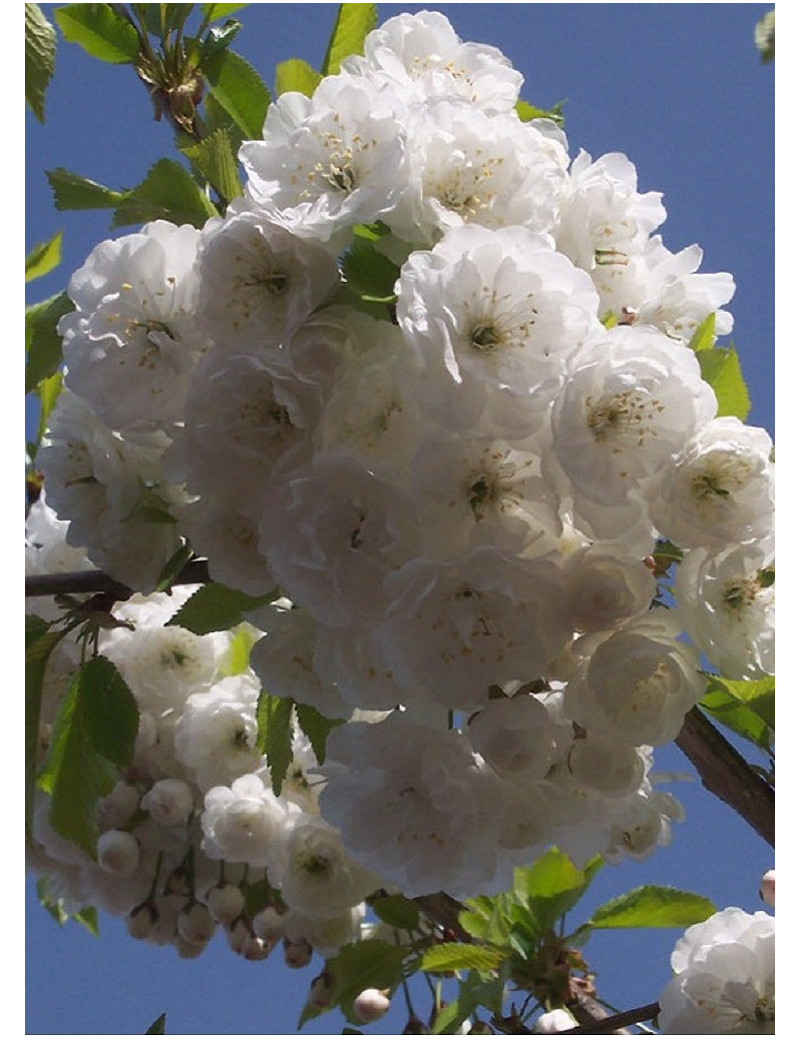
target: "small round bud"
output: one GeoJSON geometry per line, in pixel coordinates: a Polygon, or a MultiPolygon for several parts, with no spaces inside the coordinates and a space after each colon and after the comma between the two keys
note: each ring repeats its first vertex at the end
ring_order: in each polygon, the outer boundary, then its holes
{"type": "Polygon", "coordinates": [[[243,912],[245,904],[245,898],[240,888],[236,885],[230,883],[213,886],[206,894],[207,905],[212,915],[217,922],[225,924],[233,923],[243,912]]]}
{"type": "Polygon", "coordinates": [[[327,972],[323,972],[312,981],[307,1000],[307,1004],[314,1009],[321,1011],[327,1009],[330,1005],[332,993],[332,981],[331,977],[327,972]]]}
{"type": "Polygon", "coordinates": [[[539,1034],[547,1034],[559,1033],[573,1028],[578,1024],[571,1014],[565,1009],[558,1008],[551,1011],[546,1012],[539,1017],[533,1027],[533,1032],[539,1034]]]}
{"type": "Polygon", "coordinates": [[[284,938],[284,957],[286,965],[291,968],[302,968],[307,966],[311,962],[313,951],[311,946],[306,940],[292,941],[284,938]]]}
{"type": "Polygon", "coordinates": [[[147,940],[154,934],[158,921],[158,913],[154,905],[149,902],[144,902],[133,908],[128,914],[125,921],[127,930],[131,937],[142,940],[147,940]]]}
{"type": "Polygon", "coordinates": [[[140,854],[140,848],[137,839],[128,832],[116,830],[108,830],[98,838],[97,853],[98,865],[106,872],[126,877],[132,875],[139,866],[140,854]]]}
{"type": "Polygon", "coordinates": [[[378,1020],[389,1010],[390,1002],[386,992],[375,988],[368,988],[361,992],[354,1000],[353,1007],[355,1017],[362,1023],[370,1023],[378,1020]]]}
{"type": "Polygon", "coordinates": [[[185,906],[178,916],[177,923],[177,930],[180,936],[188,942],[198,945],[207,943],[213,935],[216,927],[215,921],[205,904],[198,902],[193,902],[185,906]]]}
{"type": "Polygon", "coordinates": [[[141,808],[149,813],[152,819],[165,826],[173,826],[187,821],[194,808],[194,804],[192,790],[184,780],[177,778],[166,778],[156,782],[141,799],[141,808]]]}
{"type": "Polygon", "coordinates": [[[775,870],[773,869],[765,872],[762,878],[759,892],[760,898],[770,906],[775,907],[775,870]]]}
{"type": "Polygon", "coordinates": [[[253,931],[260,939],[273,945],[284,938],[285,927],[282,915],[278,914],[274,907],[266,907],[253,916],[253,931]]]}
{"type": "Polygon", "coordinates": [[[178,935],[174,941],[174,946],[179,955],[183,959],[194,959],[202,954],[206,945],[205,943],[194,943],[186,940],[182,936],[178,935]]]}
{"type": "Polygon", "coordinates": [[[138,807],[139,803],[139,791],[135,786],[119,780],[110,793],[99,802],[98,809],[98,822],[102,829],[118,828],[126,824],[138,807]]]}

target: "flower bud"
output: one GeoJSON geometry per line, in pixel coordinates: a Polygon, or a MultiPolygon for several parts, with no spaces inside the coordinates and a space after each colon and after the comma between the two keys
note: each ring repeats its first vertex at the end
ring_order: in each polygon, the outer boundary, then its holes
{"type": "Polygon", "coordinates": [[[231,883],[214,885],[206,894],[206,903],[212,915],[217,922],[225,924],[231,924],[242,914],[245,904],[245,899],[240,887],[231,883]]]}
{"type": "Polygon", "coordinates": [[[533,1032],[538,1034],[553,1033],[558,1033],[575,1027],[578,1023],[566,1009],[558,1008],[541,1015],[535,1023],[533,1027],[533,1032]]]}
{"type": "Polygon", "coordinates": [[[361,992],[354,1000],[353,1007],[355,1017],[362,1023],[370,1023],[378,1020],[389,1010],[390,1002],[386,992],[375,988],[368,988],[361,992]]]}
{"type": "Polygon", "coordinates": [[[147,940],[154,934],[158,921],[158,914],[154,905],[148,901],[134,907],[128,914],[126,918],[126,928],[131,937],[142,940],[147,940]]]}
{"type": "Polygon", "coordinates": [[[253,930],[258,937],[264,941],[273,945],[284,938],[285,928],[282,916],[272,907],[266,907],[253,916],[253,930]]]}
{"type": "Polygon", "coordinates": [[[330,1005],[332,993],[332,981],[331,977],[326,971],[315,978],[312,982],[307,1000],[307,1005],[317,1010],[323,1011],[327,1009],[330,1005]]]}
{"type": "Polygon", "coordinates": [[[106,872],[126,877],[132,875],[138,867],[140,858],[140,848],[137,839],[130,833],[117,830],[109,830],[99,837],[97,847],[97,857],[100,868],[106,872]]]}
{"type": "Polygon", "coordinates": [[[761,899],[774,908],[775,906],[775,870],[773,869],[765,872],[762,878],[759,893],[761,899]]]}
{"type": "Polygon", "coordinates": [[[188,784],[183,780],[178,778],[166,778],[156,782],[144,796],[141,800],[141,808],[148,812],[153,820],[165,826],[173,826],[187,821],[194,807],[192,791],[188,784]]]}
{"type": "Polygon", "coordinates": [[[177,930],[180,936],[189,943],[193,943],[198,945],[207,943],[213,935],[216,927],[215,921],[205,904],[198,902],[194,902],[186,905],[180,913],[177,920],[177,930]]]}
{"type": "Polygon", "coordinates": [[[307,966],[311,962],[313,951],[311,945],[305,940],[291,941],[285,938],[284,943],[284,959],[288,967],[293,968],[302,968],[307,966]]]}

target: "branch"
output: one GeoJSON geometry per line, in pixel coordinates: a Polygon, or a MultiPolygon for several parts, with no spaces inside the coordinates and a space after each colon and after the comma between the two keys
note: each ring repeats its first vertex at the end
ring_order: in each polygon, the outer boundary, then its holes
{"type": "Polygon", "coordinates": [[[615,1032],[619,1030],[625,1032],[624,1027],[655,1019],[661,1009],[658,1001],[650,1004],[599,1019],[590,1024],[578,1026],[568,1030],[561,1031],[561,1035],[594,1034],[615,1032]]]}
{"type": "MultiPolygon", "coordinates": [[[[136,591],[115,581],[102,571],[95,570],[56,574],[36,575],[27,576],[25,582],[25,597],[33,597],[88,593],[108,593],[118,600],[126,600],[136,591]]],[[[191,560],[180,572],[172,585],[195,584],[203,584],[209,582],[208,564],[206,560],[191,560]]]]}
{"type": "Polygon", "coordinates": [[[704,787],[732,808],[766,841],[775,848],[775,797],[773,788],[754,771],[747,762],[728,742],[696,706],[686,716],[676,744],[695,766],[704,787]]]}

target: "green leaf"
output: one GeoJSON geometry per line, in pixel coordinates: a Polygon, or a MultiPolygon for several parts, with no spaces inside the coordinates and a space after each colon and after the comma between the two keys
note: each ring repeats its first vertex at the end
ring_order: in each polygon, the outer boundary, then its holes
{"type": "Polygon", "coordinates": [[[166,562],[159,575],[156,585],[156,592],[168,591],[175,582],[184,568],[195,555],[188,544],[182,544],[166,562]]]}
{"type": "Polygon", "coordinates": [[[341,61],[350,55],[363,53],[364,41],[368,33],[374,29],[377,23],[377,8],[375,4],[362,4],[344,3],[339,5],[337,17],[322,66],[322,76],[334,75],[339,72],[341,61]]]}
{"type": "Polygon", "coordinates": [[[86,716],[87,700],[91,695],[91,680],[87,685],[83,669],[75,674],[60,704],[54,726],[48,755],[39,777],[39,786],[51,796],[49,820],[55,831],[76,844],[91,857],[95,857],[98,832],[97,815],[97,802],[111,791],[119,775],[115,765],[96,750],[92,743],[92,727],[86,716]]]}
{"type": "MultiPolygon", "coordinates": [[[[356,1022],[353,1010],[353,1001],[365,988],[394,989],[401,982],[404,972],[404,964],[410,953],[408,948],[372,939],[343,946],[336,956],[326,962],[326,971],[331,981],[330,1006],[340,1006],[348,1021],[356,1022]]],[[[321,1012],[307,1005],[302,1012],[298,1025],[298,1030],[307,1021],[321,1012]]]]}
{"type": "Polygon", "coordinates": [[[182,152],[224,200],[228,202],[243,194],[238,169],[238,164],[228,135],[221,127],[197,144],[183,148],[182,152]]]}
{"type": "Polygon", "coordinates": [[[733,346],[726,348],[716,348],[712,350],[702,350],[698,355],[702,378],[711,385],[715,392],[718,403],[717,416],[734,416],[745,422],[750,410],[750,400],[748,390],[742,374],[738,357],[733,346]]]}
{"type": "Polygon", "coordinates": [[[56,31],[47,19],[37,3],[25,3],[25,100],[40,123],[45,123],[45,96],[54,72],[56,44],[56,31]]]}
{"type": "Polygon", "coordinates": [[[59,264],[61,257],[62,232],[58,231],[49,241],[37,244],[25,258],[25,279],[26,283],[49,273],[59,264]]]}
{"type": "Polygon", "coordinates": [[[400,894],[393,894],[384,896],[376,896],[370,903],[372,909],[380,920],[394,928],[406,931],[411,931],[417,928],[419,923],[419,910],[416,904],[410,899],[400,894]]]}
{"type": "Polygon", "coordinates": [[[773,676],[752,680],[732,680],[717,676],[709,676],[706,694],[700,702],[700,706],[717,721],[733,732],[763,749],[768,750],[773,746],[775,738],[775,680],[773,676]]]}
{"type": "Polygon", "coordinates": [[[54,195],[54,204],[57,210],[72,210],[114,208],[126,199],[130,193],[126,191],[116,191],[60,167],[46,172],[47,177],[54,195]]]}
{"type": "Polygon", "coordinates": [[[120,768],[127,766],[133,758],[134,746],[139,726],[139,713],[136,700],[116,666],[107,657],[97,656],[87,661],[82,668],[81,681],[82,708],[86,724],[86,729],[93,748],[98,754],[120,768]]]}
{"type": "Polygon", "coordinates": [[[554,927],[559,918],[574,906],[585,892],[594,876],[603,864],[602,858],[598,856],[589,861],[583,870],[575,867],[568,856],[553,847],[530,867],[516,869],[514,891],[520,901],[527,909],[530,915],[527,920],[520,915],[516,915],[517,922],[523,923],[530,934],[541,935],[554,927]]]}
{"type": "Polygon", "coordinates": [[[441,943],[430,948],[423,953],[419,968],[424,971],[453,971],[466,970],[489,971],[495,970],[507,958],[507,950],[477,946],[469,943],[441,943]]]}
{"type": "Polygon", "coordinates": [[[25,815],[26,832],[31,832],[39,751],[39,730],[43,679],[50,654],[64,635],[64,631],[52,631],[46,621],[34,615],[27,615],[25,629],[25,815]]]}
{"type": "Polygon", "coordinates": [[[213,27],[209,30],[198,51],[199,63],[204,66],[212,56],[228,48],[242,27],[241,23],[235,20],[228,20],[223,27],[213,27]]]}
{"type": "Polygon", "coordinates": [[[222,677],[241,675],[248,668],[251,649],[258,637],[253,628],[245,623],[237,627],[232,637],[228,648],[224,655],[219,667],[219,672],[222,677]]]}
{"type": "Polygon", "coordinates": [[[187,224],[202,227],[209,217],[217,215],[217,210],[183,166],[170,159],[161,159],[152,166],[143,182],[135,188],[128,192],[116,209],[112,223],[114,228],[130,224],[141,224],[158,219],[168,220],[178,225],[187,224]]]}
{"type": "Polygon", "coordinates": [[[54,375],[60,366],[62,359],[62,341],[57,332],[57,326],[61,317],[75,308],[66,293],[62,292],[42,302],[28,306],[25,312],[26,359],[25,388],[26,393],[33,391],[41,381],[54,375]]]}
{"type": "Polygon", "coordinates": [[[202,4],[202,8],[204,20],[208,23],[224,18],[236,11],[248,6],[248,4],[202,4]]]}
{"type": "Polygon", "coordinates": [[[436,1035],[454,1034],[466,1019],[479,1007],[484,1007],[493,1015],[501,1016],[505,981],[501,976],[486,980],[478,972],[471,972],[458,988],[456,999],[446,1005],[438,1014],[433,1024],[432,1033],[436,1035]]]}
{"type": "Polygon", "coordinates": [[[505,894],[493,897],[480,896],[465,901],[465,910],[461,911],[458,918],[460,926],[475,938],[499,946],[507,946],[511,923],[509,898],[505,894]]]}
{"type": "Polygon", "coordinates": [[[39,399],[39,418],[37,426],[37,430],[35,450],[40,446],[46,429],[49,417],[61,392],[63,381],[63,376],[62,372],[56,372],[52,376],[42,379],[36,387],[36,393],[39,399]]]}
{"type": "Polygon", "coordinates": [[[55,10],[54,17],[66,40],[78,44],[93,57],[113,64],[135,63],[139,57],[139,36],[128,20],[115,12],[109,4],[79,3],[60,7],[55,10]]]}
{"type": "Polygon", "coordinates": [[[391,302],[395,300],[395,285],[400,273],[399,267],[378,250],[373,242],[360,238],[355,238],[342,257],[342,271],[350,289],[367,302],[391,302]]]}
{"type": "Polygon", "coordinates": [[[688,347],[698,353],[714,348],[716,342],[715,325],[715,313],[712,312],[697,326],[688,347]]]}
{"type": "Polygon", "coordinates": [[[298,723],[304,734],[308,737],[318,763],[323,764],[325,759],[327,738],[332,729],[343,724],[344,720],[330,719],[324,716],[313,707],[308,705],[297,703],[295,707],[298,723]]]}
{"type": "Polygon", "coordinates": [[[248,139],[261,139],[267,110],[270,103],[270,95],[268,89],[257,72],[244,58],[227,49],[213,55],[205,61],[202,70],[206,77],[211,94],[233,119],[248,139]]]}
{"type": "Polygon", "coordinates": [[[686,928],[693,924],[706,920],[717,909],[710,900],[697,894],[664,886],[646,885],[637,888],[598,907],[588,923],[595,929],[626,928],[686,928]]]}
{"type": "Polygon", "coordinates": [[[521,99],[515,105],[517,115],[522,122],[528,122],[534,119],[544,118],[549,119],[559,125],[563,125],[564,121],[563,110],[564,100],[559,101],[550,109],[541,109],[521,99]]]}
{"type": "Polygon", "coordinates": [[[276,97],[288,92],[299,92],[308,97],[312,96],[322,77],[308,63],[301,59],[292,59],[277,64],[275,75],[275,91],[276,97]]]}
{"type": "Polygon", "coordinates": [[[755,26],[754,35],[754,40],[763,64],[774,62],[775,57],[775,10],[773,9],[761,17],[755,26]]]}
{"type": "Polygon", "coordinates": [[[162,1013],[147,1029],[145,1035],[164,1035],[166,1031],[165,1029],[166,1023],[166,1014],[162,1013]]]}
{"type": "Polygon", "coordinates": [[[50,883],[48,877],[38,877],[36,885],[37,895],[41,904],[50,914],[59,926],[63,927],[68,921],[73,920],[80,924],[95,937],[99,936],[98,916],[96,908],[90,906],[70,914],[64,908],[64,899],[54,899],[50,892],[50,883]]]}
{"type": "Polygon", "coordinates": [[[275,697],[262,690],[259,696],[257,707],[257,721],[258,725],[257,746],[266,755],[275,795],[279,797],[292,757],[292,700],[288,698],[275,697]]]}
{"type": "Polygon", "coordinates": [[[241,623],[244,614],[274,600],[278,594],[277,590],[260,597],[254,597],[214,582],[210,582],[201,586],[168,621],[168,625],[178,625],[198,635],[204,635],[212,632],[225,631],[241,623]]]}

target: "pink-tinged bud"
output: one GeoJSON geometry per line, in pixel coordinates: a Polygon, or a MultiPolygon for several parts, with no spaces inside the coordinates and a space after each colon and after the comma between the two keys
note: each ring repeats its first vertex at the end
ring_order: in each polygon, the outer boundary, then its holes
{"type": "Polygon", "coordinates": [[[154,934],[158,921],[158,913],[153,903],[145,902],[133,908],[126,917],[126,928],[131,937],[142,940],[147,940],[154,934]]]}
{"type": "Polygon", "coordinates": [[[361,992],[354,1000],[353,1007],[355,1017],[362,1023],[370,1023],[378,1020],[389,1010],[390,1002],[386,992],[375,988],[368,988],[361,992]]]}
{"type": "Polygon", "coordinates": [[[759,893],[761,899],[774,908],[775,906],[775,870],[773,869],[765,872],[762,878],[759,893]]]}
{"type": "Polygon", "coordinates": [[[239,952],[247,961],[258,961],[266,959],[271,951],[272,947],[264,942],[256,936],[250,936],[245,942],[239,952]]]}
{"type": "Polygon", "coordinates": [[[194,802],[192,790],[184,780],[176,778],[167,778],[157,781],[141,799],[141,807],[157,822],[165,826],[173,826],[186,822],[194,809],[194,802]]]}
{"type": "Polygon", "coordinates": [[[140,858],[140,849],[137,839],[128,832],[116,830],[108,830],[98,838],[97,853],[98,865],[106,872],[126,877],[132,875],[138,867],[140,858]]]}
{"type": "Polygon", "coordinates": [[[288,967],[293,968],[302,968],[307,966],[311,962],[313,951],[311,945],[305,940],[292,941],[284,938],[284,959],[288,967]]]}
{"type": "Polygon", "coordinates": [[[194,902],[187,905],[180,913],[177,920],[177,930],[179,934],[186,942],[198,945],[205,945],[213,935],[216,927],[214,919],[206,906],[199,902],[194,902]]]}
{"type": "Polygon", "coordinates": [[[194,959],[202,954],[206,945],[205,943],[193,943],[186,940],[177,934],[174,941],[174,946],[179,956],[183,959],[194,959]]]}
{"type": "Polygon", "coordinates": [[[285,929],[282,915],[278,914],[274,907],[266,907],[253,916],[253,932],[264,941],[273,945],[284,938],[285,929]]]}
{"type": "Polygon", "coordinates": [[[236,885],[230,883],[213,886],[206,894],[207,905],[212,915],[217,922],[224,924],[231,924],[242,914],[245,904],[245,898],[240,888],[236,885]]]}

